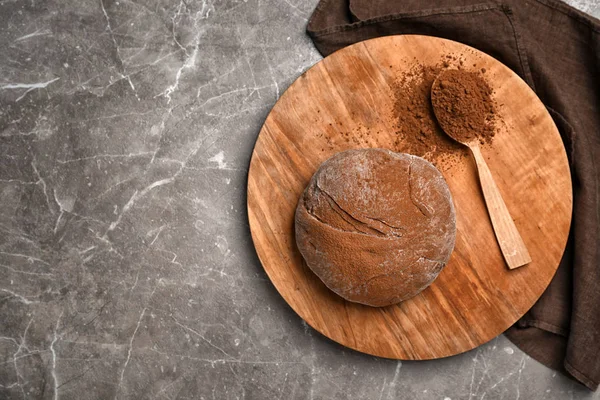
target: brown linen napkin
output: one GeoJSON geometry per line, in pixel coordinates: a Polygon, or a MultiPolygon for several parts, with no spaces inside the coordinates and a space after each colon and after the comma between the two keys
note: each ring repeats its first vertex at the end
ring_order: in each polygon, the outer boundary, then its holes
{"type": "Polygon", "coordinates": [[[397,34],[423,34],[455,40],[477,48],[495,57],[514,70],[531,86],[546,105],[560,130],[570,161],[574,191],[574,210],[569,244],[555,277],[541,298],[527,314],[506,332],[508,338],[532,357],[548,366],[568,374],[592,390],[596,390],[600,382],[600,201],[599,184],[600,148],[600,22],[556,0],[508,0],[483,3],[471,0],[437,0],[425,2],[417,0],[321,0],[308,24],[307,30],[318,50],[325,56],[345,46],[374,37],[397,34]]]}

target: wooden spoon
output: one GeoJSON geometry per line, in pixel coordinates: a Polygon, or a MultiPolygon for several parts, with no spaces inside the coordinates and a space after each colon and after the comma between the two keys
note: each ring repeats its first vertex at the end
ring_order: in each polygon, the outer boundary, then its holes
{"type": "MultiPolygon", "coordinates": [[[[496,237],[504,257],[510,269],[518,268],[531,262],[531,258],[525,245],[519,233],[483,156],[479,147],[479,141],[477,137],[460,140],[460,136],[453,132],[451,124],[444,123],[445,118],[440,118],[441,115],[448,116],[448,109],[442,109],[442,105],[436,95],[440,88],[440,84],[444,81],[444,75],[453,70],[448,70],[439,74],[432,86],[431,93],[431,99],[435,115],[445,133],[453,139],[469,148],[476,162],[481,186],[488,211],[496,237]]],[[[469,115],[461,117],[468,119],[469,115]]]]}

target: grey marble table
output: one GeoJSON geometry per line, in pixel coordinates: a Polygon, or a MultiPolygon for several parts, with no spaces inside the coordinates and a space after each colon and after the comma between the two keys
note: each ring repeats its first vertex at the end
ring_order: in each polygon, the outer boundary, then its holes
{"type": "MultiPolygon", "coordinates": [[[[502,336],[467,354],[430,362],[401,362],[375,358],[344,349],[313,331],[287,306],[266,277],[252,247],[245,209],[246,170],[259,127],[278,97],[295,78],[321,58],[303,31],[317,0],[250,0],[246,1],[146,0],[5,0],[0,2],[0,373],[0,399],[440,399],[600,399],[578,385],[529,358],[502,336]]],[[[571,1],[583,11],[600,16],[599,1],[571,1]]]]}

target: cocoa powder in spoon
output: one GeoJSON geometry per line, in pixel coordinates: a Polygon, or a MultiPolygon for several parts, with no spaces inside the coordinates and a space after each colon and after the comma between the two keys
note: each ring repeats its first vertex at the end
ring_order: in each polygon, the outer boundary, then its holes
{"type": "Polygon", "coordinates": [[[490,143],[495,134],[494,117],[496,112],[492,97],[492,90],[485,80],[478,73],[459,70],[448,70],[441,73],[432,89],[432,103],[435,108],[435,115],[440,125],[450,136],[463,143],[478,140],[481,144],[490,143]]]}

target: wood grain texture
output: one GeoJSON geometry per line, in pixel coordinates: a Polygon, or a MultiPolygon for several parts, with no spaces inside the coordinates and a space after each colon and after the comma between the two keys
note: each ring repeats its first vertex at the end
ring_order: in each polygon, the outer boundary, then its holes
{"type": "Polygon", "coordinates": [[[490,218],[497,240],[507,264],[510,269],[521,267],[531,262],[531,257],[504,201],[502,195],[484,158],[477,142],[466,143],[471,151],[475,160],[478,171],[480,183],[490,218]]]}
{"type": "Polygon", "coordinates": [[[259,134],[251,160],[248,181],[248,212],[253,241],[262,264],[276,288],[293,309],[316,330],[335,341],[356,350],[379,356],[400,359],[433,359],[461,353],[489,341],[509,327],[532,306],[548,285],[557,268],[567,242],[572,206],[571,182],[567,158],[559,133],[542,103],[519,77],[493,58],[459,43],[430,37],[408,35],[378,38],[347,47],[321,61],[296,80],[275,105],[259,134]],[[497,134],[491,147],[482,147],[482,153],[494,174],[498,186],[533,261],[527,266],[513,270],[507,268],[495,238],[478,181],[476,165],[471,158],[464,158],[443,172],[452,193],[457,215],[456,247],[448,264],[434,283],[416,297],[394,306],[375,308],[347,302],[330,291],[304,264],[295,244],[294,231],[294,213],[299,197],[320,163],[339,151],[362,147],[380,147],[393,149],[397,131],[391,88],[401,72],[409,69],[416,57],[424,64],[436,65],[445,54],[462,54],[466,64],[488,69],[486,75],[494,90],[506,128],[497,134]],[[345,140],[362,134],[367,126],[369,139],[345,140]]]}

